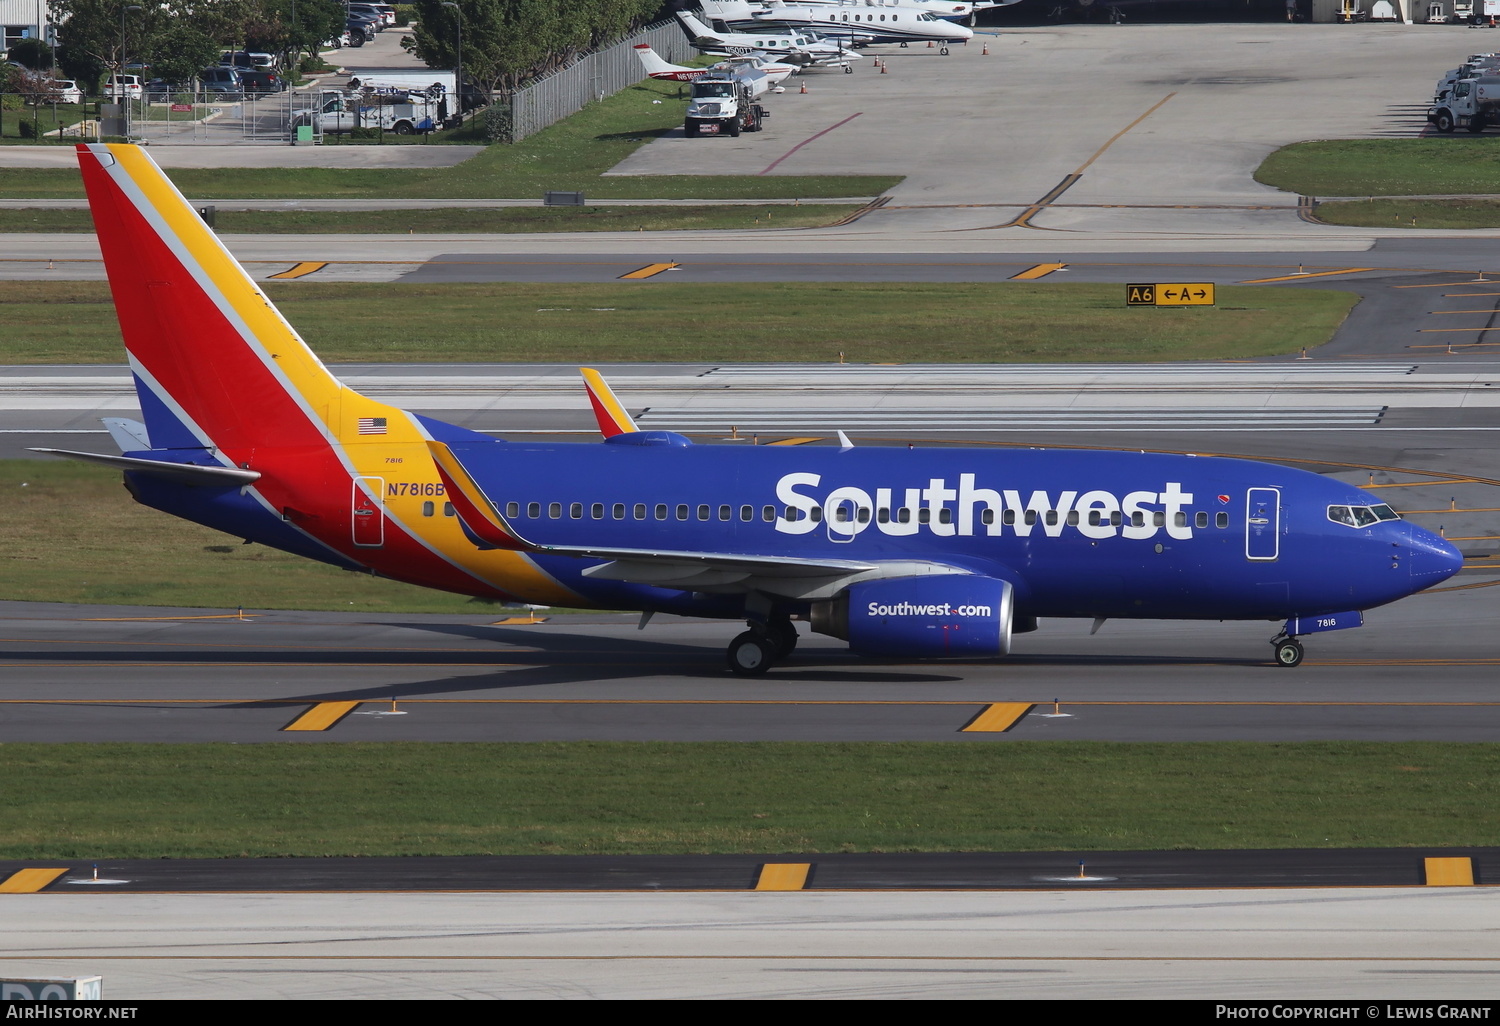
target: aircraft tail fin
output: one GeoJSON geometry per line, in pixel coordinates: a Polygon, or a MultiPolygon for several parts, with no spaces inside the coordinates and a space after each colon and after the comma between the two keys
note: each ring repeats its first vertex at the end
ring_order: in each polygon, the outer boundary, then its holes
{"type": "Polygon", "coordinates": [[[679,10],[675,12],[679,20],[687,31],[690,39],[695,40],[717,40],[714,30],[711,27],[700,20],[691,12],[679,10]]]}
{"type": "Polygon", "coordinates": [[[675,77],[681,73],[694,70],[671,64],[664,59],[648,44],[643,43],[635,46],[635,51],[648,75],[652,77],[675,77]]]}
{"type": "MultiPolygon", "coordinates": [[[[76,147],[89,202],[152,448],[220,449],[234,458],[237,450],[273,446],[325,445],[342,439],[341,417],[358,414],[372,425],[400,412],[350,393],[326,368],[144,150],[124,144],[82,144],[76,147]]],[[[348,435],[367,433],[350,420],[348,435]]]]}
{"type": "Polygon", "coordinates": [[[586,390],[602,435],[606,438],[625,433],[633,433],[639,430],[633,420],[598,371],[590,368],[580,368],[586,390]]]}

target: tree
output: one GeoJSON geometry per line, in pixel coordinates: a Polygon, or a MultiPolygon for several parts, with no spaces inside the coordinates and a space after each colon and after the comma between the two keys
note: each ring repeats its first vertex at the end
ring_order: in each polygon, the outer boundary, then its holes
{"type": "MultiPolygon", "coordinates": [[[[487,91],[512,92],[529,79],[573,62],[582,51],[612,42],[634,28],[661,7],[660,0],[457,0],[462,16],[462,46],[465,77],[487,91]]],[[[402,41],[404,47],[435,69],[456,66],[460,17],[440,0],[415,0],[418,22],[402,41]]]]}
{"type": "Polygon", "coordinates": [[[217,63],[221,49],[215,41],[187,22],[177,22],[162,29],[147,40],[143,51],[145,60],[150,65],[152,76],[176,83],[188,83],[203,69],[217,63]]]}
{"type": "Polygon", "coordinates": [[[35,38],[27,38],[19,41],[9,48],[9,59],[18,63],[31,70],[38,71],[49,70],[52,66],[52,50],[43,40],[35,38]]]}

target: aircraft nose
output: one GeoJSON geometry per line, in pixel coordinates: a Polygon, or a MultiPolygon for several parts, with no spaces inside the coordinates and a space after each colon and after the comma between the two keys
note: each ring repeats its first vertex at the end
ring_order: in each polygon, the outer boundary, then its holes
{"type": "Polygon", "coordinates": [[[1463,567],[1463,556],[1453,545],[1440,536],[1417,526],[1408,524],[1407,555],[1406,560],[1409,574],[1415,583],[1424,588],[1440,582],[1457,573],[1463,567]]]}

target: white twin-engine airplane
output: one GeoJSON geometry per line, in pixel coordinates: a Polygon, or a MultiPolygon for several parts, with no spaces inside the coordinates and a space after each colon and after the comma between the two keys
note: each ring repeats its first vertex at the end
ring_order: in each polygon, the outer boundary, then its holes
{"type": "Polygon", "coordinates": [[[902,43],[932,41],[942,45],[942,53],[946,56],[949,43],[966,43],[973,35],[973,30],[933,14],[929,6],[909,0],[813,0],[786,4],[780,0],[766,0],[755,5],[742,0],[702,0],[704,15],[733,24],[755,23],[814,31],[825,38],[841,40],[848,45],[897,42],[902,43]]]}

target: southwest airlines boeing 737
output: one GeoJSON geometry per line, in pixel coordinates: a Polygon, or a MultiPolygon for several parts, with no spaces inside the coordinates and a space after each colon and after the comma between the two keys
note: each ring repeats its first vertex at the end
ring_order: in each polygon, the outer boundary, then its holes
{"type": "Polygon", "coordinates": [[[1303,659],[1299,635],[1361,625],[1362,611],[1420,591],[1456,573],[1462,556],[1444,540],[1399,518],[1385,502],[1355,487],[1283,466],[1242,460],[1110,451],[987,450],[857,447],[700,446],[671,431],[640,431],[596,372],[583,375],[604,439],[591,444],[504,441],[370,400],[335,379],[142,149],[126,145],[79,145],[80,163],[144,418],[110,425],[126,451],[118,456],[43,450],[118,467],[136,500],[173,515],[340,567],[488,599],[615,609],[661,612],[748,622],[727,650],[735,674],[758,675],[796,646],[796,621],[848,642],[856,653],[897,658],[1004,656],[1014,633],[1034,630],[1039,617],[1284,620],[1273,642],[1274,662],[1293,667],[1303,659]]]}

